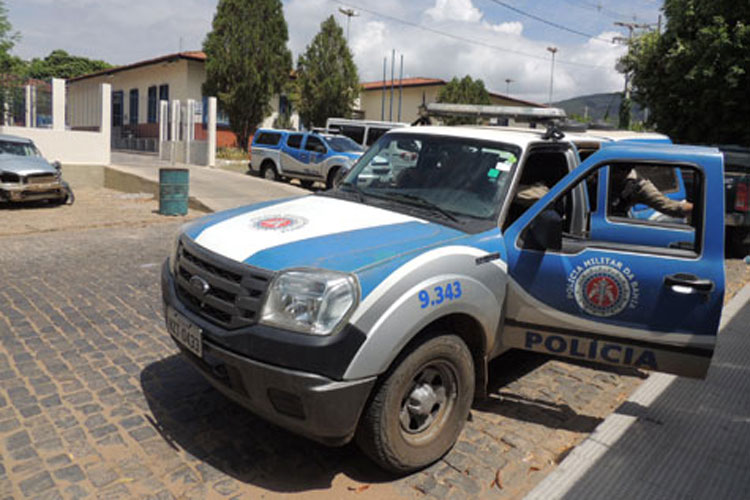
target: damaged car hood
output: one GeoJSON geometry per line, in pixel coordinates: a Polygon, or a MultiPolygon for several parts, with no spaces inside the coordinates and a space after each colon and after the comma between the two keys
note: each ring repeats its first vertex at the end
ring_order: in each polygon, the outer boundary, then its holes
{"type": "Polygon", "coordinates": [[[0,171],[15,173],[22,176],[33,174],[55,174],[57,170],[43,158],[30,156],[21,156],[6,154],[0,154],[0,171]]]}

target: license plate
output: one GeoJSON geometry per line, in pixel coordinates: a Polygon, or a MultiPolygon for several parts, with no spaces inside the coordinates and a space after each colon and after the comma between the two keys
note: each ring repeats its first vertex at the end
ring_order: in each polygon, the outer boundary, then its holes
{"type": "Polygon", "coordinates": [[[166,321],[168,332],[181,344],[199,357],[202,357],[202,329],[193,324],[186,318],[172,308],[168,306],[166,321]]]}

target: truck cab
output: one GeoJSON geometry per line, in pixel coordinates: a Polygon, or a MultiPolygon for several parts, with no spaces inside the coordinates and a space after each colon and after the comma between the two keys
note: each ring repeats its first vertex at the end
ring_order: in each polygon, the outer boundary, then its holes
{"type": "Polygon", "coordinates": [[[722,156],[716,149],[626,142],[601,147],[581,164],[576,144],[556,131],[515,131],[484,127],[406,127],[388,131],[360,159],[335,190],[239,208],[198,219],[182,229],[161,274],[167,329],[182,352],[217,389],[257,414],[289,430],[333,446],[355,440],[365,454],[386,469],[400,473],[416,470],[438,460],[455,443],[475,397],[485,393],[488,361],[513,348],[608,365],[702,377],[706,374],[715,345],[724,294],[722,156]],[[692,213],[682,221],[665,222],[609,212],[610,172],[625,163],[633,168],[679,169],[690,173],[694,187],[692,213]]]}

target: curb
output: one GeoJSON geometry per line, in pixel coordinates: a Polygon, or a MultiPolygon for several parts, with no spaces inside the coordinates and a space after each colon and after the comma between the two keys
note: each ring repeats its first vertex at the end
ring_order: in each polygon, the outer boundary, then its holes
{"type": "MultiPolygon", "coordinates": [[[[144,177],[117,169],[109,166],[104,166],[104,187],[116,189],[120,191],[131,193],[138,193],[145,192],[153,195],[155,199],[159,199],[159,182],[148,179],[144,177]]],[[[212,213],[215,211],[193,196],[188,196],[188,208],[208,213],[212,213]]]]}
{"type": "MultiPolygon", "coordinates": [[[[530,492],[525,496],[523,500],[544,500],[561,499],[616,442],[640,417],[632,412],[627,415],[618,414],[616,410],[610,415],[545,478],[530,492]]],[[[642,408],[641,413],[657,399],[678,377],[674,375],[653,372],[649,377],[621,406],[628,404],[632,408],[642,408]]],[[[746,284],[723,309],[719,334],[741,309],[750,302],[750,284],[746,284]]]]}

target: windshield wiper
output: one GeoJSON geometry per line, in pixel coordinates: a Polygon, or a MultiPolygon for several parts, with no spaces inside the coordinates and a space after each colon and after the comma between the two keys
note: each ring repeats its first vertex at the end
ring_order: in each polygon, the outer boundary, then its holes
{"type": "Polygon", "coordinates": [[[437,205],[417,195],[406,193],[389,192],[375,193],[368,191],[367,195],[391,200],[400,201],[410,205],[428,209],[440,214],[456,223],[460,223],[460,220],[449,212],[437,205]]]}

